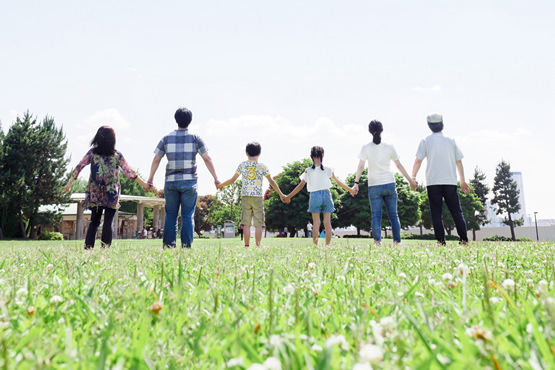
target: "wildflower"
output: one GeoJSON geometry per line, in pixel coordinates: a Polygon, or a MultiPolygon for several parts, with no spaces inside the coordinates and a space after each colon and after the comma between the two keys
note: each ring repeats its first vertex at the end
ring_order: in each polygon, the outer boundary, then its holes
{"type": "Polygon", "coordinates": [[[398,277],[401,278],[407,278],[407,275],[403,272],[402,272],[398,274],[398,277]]]}
{"type": "Polygon", "coordinates": [[[511,279],[505,279],[502,284],[502,288],[508,292],[510,292],[514,291],[515,286],[515,282],[511,279]]]}
{"type": "Polygon", "coordinates": [[[31,316],[35,314],[36,312],[36,308],[32,306],[30,306],[29,308],[28,306],[27,313],[26,311],[27,316],[31,316]]]}
{"type": "Polygon", "coordinates": [[[340,334],[341,335],[333,335],[326,340],[325,345],[326,348],[330,348],[336,345],[337,344],[339,344],[341,348],[346,349],[348,346],[347,342],[344,336],[340,334]]]}
{"type": "Polygon", "coordinates": [[[359,354],[360,361],[372,364],[377,364],[381,362],[383,358],[383,352],[382,348],[376,345],[372,344],[366,344],[360,349],[359,354]]]}
{"type": "Polygon", "coordinates": [[[282,367],[279,359],[275,357],[269,357],[264,363],[263,365],[265,369],[270,370],[281,370],[282,367]]]}
{"type": "Polygon", "coordinates": [[[248,369],[249,370],[266,370],[266,368],[261,364],[255,363],[251,365],[248,369]]]}
{"type": "Polygon", "coordinates": [[[244,366],[242,357],[238,357],[240,358],[235,358],[231,359],[226,363],[226,367],[229,368],[236,366],[244,367],[242,366],[244,366]]]}
{"type": "Polygon", "coordinates": [[[491,331],[480,327],[481,326],[475,325],[470,328],[466,329],[466,334],[470,337],[476,340],[489,341],[491,341],[492,337],[491,331]]]}
{"type": "Polygon", "coordinates": [[[308,268],[313,269],[317,266],[316,265],[314,262],[310,262],[308,265],[308,268]]]}
{"type": "Polygon", "coordinates": [[[323,349],[320,345],[316,344],[313,344],[311,348],[311,350],[319,352],[323,350],[323,349]]]}
{"type": "Polygon", "coordinates": [[[470,273],[470,269],[465,263],[461,263],[457,268],[457,269],[459,273],[460,274],[464,276],[465,275],[469,275],[470,273]]]}
{"type": "Polygon", "coordinates": [[[491,304],[495,305],[500,302],[500,299],[497,297],[490,297],[489,301],[490,301],[491,304]]]}
{"type": "Polygon", "coordinates": [[[150,309],[149,309],[151,313],[158,315],[161,310],[163,309],[163,305],[160,302],[156,301],[150,306],[150,309]]]}
{"type": "Polygon", "coordinates": [[[284,289],[284,293],[288,295],[290,295],[294,293],[295,292],[295,288],[291,285],[293,284],[288,284],[284,289]]]}
{"type": "Polygon", "coordinates": [[[442,279],[445,281],[451,281],[453,278],[452,274],[448,273],[444,273],[442,276],[442,279]]]}
{"type": "Polygon", "coordinates": [[[367,363],[358,363],[354,365],[353,370],[372,370],[372,366],[367,363]]]}
{"type": "Polygon", "coordinates": [[[51,297],[50,302],[52,304],[61,303],[63,301],[62,297],[58,295],[55,295],[51,297]]]}
{"type": "Polygon", "coordinates": [[[270,345],[275,346],[280,346],[282,342],[282,340],[280,336],[278,335],[271,335],[269,341],[270,345]]]}

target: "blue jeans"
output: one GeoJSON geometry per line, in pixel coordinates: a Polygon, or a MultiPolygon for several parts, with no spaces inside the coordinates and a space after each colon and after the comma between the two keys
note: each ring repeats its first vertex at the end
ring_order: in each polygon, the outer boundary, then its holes
{"type": "Polygon", "coordinates": [[[177,221],[180,208],[181,208],[181,220],[182,224],[181,231],[181,243],[182,247],[190,248],[193,242],[194,224],[194,215],[197,198],[197,181],[184,181],[165,182],[164,193],[166,202],[165,207],[166,212],[163,239],[164,246],[171,247],[176,247],[177,228],[178,224],[177,221]]]}
{"type": "Polygon", "coordinates": [[[370,186],[368,189],[368,195],[372,217],[372,231],[374,240],[381,241],[381,230],[382,210],[382,206],[384,203],[392,229],[393,239],[396,243],[401,241],[400,230],[400,224],[397,211],[397,195],[395,183],[390,183],[388,184],[370,186]]]}

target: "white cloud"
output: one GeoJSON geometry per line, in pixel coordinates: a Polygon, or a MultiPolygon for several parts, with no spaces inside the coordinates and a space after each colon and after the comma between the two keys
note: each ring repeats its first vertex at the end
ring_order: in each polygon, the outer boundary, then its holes
{"type": "Polygon", "coordinates": [[[438,85],[431,87],[416,87],[412,88],[412,90],[417,92],[424,93],[433,93],[441,91],[441,87],[438,85]]]}
{"type": "Polygon", "coordinates": [[[131,125],[118,111],[118,110],[113,108],[109,108],[95,113],[87,118],[86,121],[87,126],[95,128],[105,125],[107,125],[113,128],[117,131],[129,128],[131,125]]]}

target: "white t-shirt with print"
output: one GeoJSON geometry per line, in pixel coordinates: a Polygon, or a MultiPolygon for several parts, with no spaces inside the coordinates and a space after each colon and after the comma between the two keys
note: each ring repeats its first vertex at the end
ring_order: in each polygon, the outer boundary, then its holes
{"type": "Polygon", "coordinates": [[[416,157],[421,160],[427,157],[426,180],[426,186],[437,185],[457,185],[456,162],[462,159],[463,155],[460,149],[454,139],[445,136],[441,133],[434,133],[422,140],[417,150],[416,157]]]}
{"type": "Polygon", "coordinates": [[[299,177],[307,183],[307,188],[308,192],[312,192],[329,189],[332,187],[331,178],[333,174],[333,170],[329,167],[325,166],[323,171],[319,166],[314,168],[311,167],[307,168],[305,172],[299,177]]]}
{"type": "Polygon", "coordinates": [[[393,145],[384,143],[376,144],[374,142],[370,142],[362,147],[358,157],[361,160],[368,162],[368,186],[385,185],[383,184],[395,183],[395,178],[393,173],[391,170],[391,162],[400,159],[393,145]]]}
{"type": "Polygon", "coordinates": [[[263,192],[262,187],[264,177],[270,174],[270,173],[266,165],[255,161],[247,161],[243,162],[237,167],[236,173],[242,175],[242,196],[254,196],[259,197],[263,196],[263,192]]]}

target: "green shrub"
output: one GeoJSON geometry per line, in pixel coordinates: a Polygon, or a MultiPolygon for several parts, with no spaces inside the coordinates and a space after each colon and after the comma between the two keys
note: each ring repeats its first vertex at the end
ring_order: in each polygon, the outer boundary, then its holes
{"type": "Polygon", "coordinates": [[[64,240],[62,234],[58,232],[54,232],[47,231],[40,233],[38,237],[38,240],[64,240]]]}
{"type": "MultiPolygon", "coordinates": [[[[509,237],[502,236],[496,235],[492,235],[494,236],[484,238],[483,241],[501,241],[505,242],[510,241],[514,241],[509,237]]],[[[532,239],[524,237],[522,238],[516,238],[516,241],[523,242],[528,242],[532,241],[532,239]]]]}

